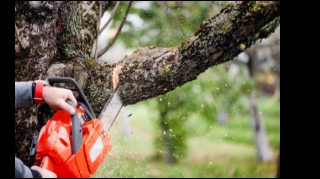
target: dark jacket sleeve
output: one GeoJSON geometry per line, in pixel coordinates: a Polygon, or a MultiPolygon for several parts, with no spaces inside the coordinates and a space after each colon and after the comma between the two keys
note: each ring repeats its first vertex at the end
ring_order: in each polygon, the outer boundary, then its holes
{"type": "Polygon", "coordinates": [[[29,168],[26,166],[24,164],[21,160],[16,157],[15,158],[15,178],[33,178],[32,172],[31,172],[30,168],[29,168]]]}
{"type": "MultiPolygon", "coordinates": [[[[33,105],[32,92],[32,81],[28,82],[15,82],[15,108],[31,106],[33,105]]],[[[31,170],[26,166],[24,164],[21,160],[16,157],[15,158],[15,177],[18,178],[33,178],[33,176],[31,170]]]]}
{"type": "Polygon", "coordinates": [[[33,105],[32,90],[32,81],[27,81],[29,82],[15,82],[15,108],[26,107],[31,107],[33,105]]]}
{"type": "MultiPolygon", "coordinates": [[[[30,107],[33,105],[32,90],[32,81],[27,81],[29,82],[15,82],[15,108],[24,107],[30,107]]],[[[15,178],[42,178],[41,174],[37,171],[33,170],[26,166],[24,164],[21,160],[16,157],[15,158],[15,178]]]]}

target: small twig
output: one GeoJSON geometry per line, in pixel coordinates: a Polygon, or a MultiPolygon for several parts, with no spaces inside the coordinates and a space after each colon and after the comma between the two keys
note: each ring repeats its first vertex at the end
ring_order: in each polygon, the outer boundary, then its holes
{"type": "Polygon", "coordinates": [[[19,30],[16,25],[15,23],[15,31],[19,44],[23,47],[21,48],[25,49],[25,47],[22,43],[19,37],[19,30]]]}
{"type": "Polygon", "coordinates": [[[93,1],[91,5],[90,5],[86,11],[82,16],[84,17],[93,6],[94,5],[96,1],[93,1]]]}
{"type": "Polygon", "coordinates": [[[97,35],[96,40],[95,55],[95,59],[97,62],[97,53],[98,55],[97,51],[98,43],[99,33],[98,33],[100,25],[102,10],[102,5],[103,4],[99,3],[99,14],[97,26],[97,35]]]}
{"type": "Polygon", "coordinates": [[[131,7],[132,1],[129,1],[129,4],[126,10],[125,15],[124,15],[121,23],[116,34],[113,38],[104,49],[101,50],[98,55],[98,58],[102,56],[113,44],[119,35],[123,26],[126,21],[127,16],[131,7]]]}
{"type": "Polygon", "coordinates": [[[99,34],[101,34],[102,31],[106,28],[113,18],[118,8],[121,1],[117,1],[117,2],[112,12],[110,17],[103,27],[99,30],[99,34]]]}

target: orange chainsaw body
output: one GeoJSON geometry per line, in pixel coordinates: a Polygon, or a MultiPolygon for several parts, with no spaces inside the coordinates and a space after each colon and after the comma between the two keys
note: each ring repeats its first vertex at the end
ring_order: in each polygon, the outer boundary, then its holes
{"type": "MultiPolygon", "coordinates": [[[[65,111],[57,111],[47,123],[40,130],[37,142],[35,158],[37,165],[43,168],[45,168],[57,174],[57,177],[62,178],[87,178],[95,172],[104,160],[111,148],[111,139],[108,133],[102,133],[103,129],[103,123],[98,119],[94,119],[84,122],[81,128],[82,132],[82,144],[78,151],[74,154],[72,154],[72,123],[70,114],[65,111]]],[[[84,113],[83,109],[78,106],[76,107],[79,118],[83,117],[84,113]]]]}

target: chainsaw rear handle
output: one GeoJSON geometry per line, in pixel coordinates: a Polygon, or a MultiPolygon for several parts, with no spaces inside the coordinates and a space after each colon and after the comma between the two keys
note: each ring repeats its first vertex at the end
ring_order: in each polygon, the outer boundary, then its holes
{"type": "MultiPolygon", "coordinates": [[[[67,88],[66,86],[66,89],[70,89],[71,91],[75,91],[77,92],[79,96],[76,97],[79,107],[80,106],[84,109],[87,115],[89,116],[90,120],[92,120],[96,118],[96,116],[88,102],[87,99],[76,81],[72,78],[66,77],[49,77],[48,79],[48,83],[52,86],[57,83],[66,83],[70,84],[74,86],[74,88],[67,88]]],[[[50,109],[49,105],[45,103],[42,103],[37,106],[36,112],[37,116],[39,130],[40,129],[45,125],[45,117],[44,119],[45,110],[50,109]]]]}
{"type": "Polygon", "coordinates": [[[75,104],[69,100],[65,101],[75,109],[75,112],[72,116],[71,114],[72,124],[72,154],[76,154],[79,149],[82,145],[82,129],[80,127],[80,123],[78,117],[78,115],[75,104]]]}
{"type": "Polygon", "coordinates": [[[96,118],[95,114],[92,109],[87,100],[87,99],[82,91],[82,90],[78,84],[73,78],[67,77],[49,77],[48,80],[49,85],[52,86],[56,83],[67,83],[71,84],[76,88],[66,88],[73,91],[77,91],[79,95],[79,99],[76,100],[83,104],[82,107],[84,108],[91,119],[95,119],[96,118]]]}

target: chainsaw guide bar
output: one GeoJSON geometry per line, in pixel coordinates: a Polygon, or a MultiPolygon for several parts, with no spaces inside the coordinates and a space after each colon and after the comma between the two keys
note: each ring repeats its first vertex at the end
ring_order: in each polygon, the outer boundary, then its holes
{"type": "Polygon", "coordinates": [[[119,86],[117,86],[114,93],[112,95],[109,99],[107,103],[103,109],[98,119],[100,119],[104,125],[104,132],[108,132],[113,124],[119,113],[123,105],[120,99],[119,92],[119,86]]]}

